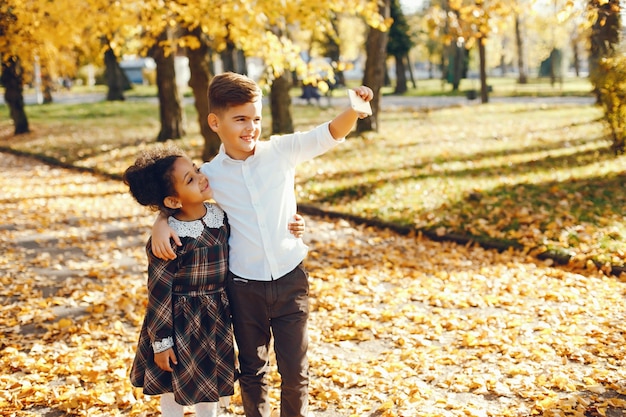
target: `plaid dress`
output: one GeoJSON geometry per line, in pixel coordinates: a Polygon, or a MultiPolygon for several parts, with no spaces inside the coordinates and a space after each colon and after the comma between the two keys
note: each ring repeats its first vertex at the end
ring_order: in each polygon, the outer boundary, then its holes
{"type": "Polygon", "coordinates": [[[156,258],[152,253],[150,239],[146,248],[149,261],[148,270],[148,305],[130,374],[131,383],[137,387],[142,387],[145,395],[157,395],[173,391],[176,402],[183,405],[190,405],[200,402],[217,402],[220,397],[233,395],[234,377],[234,354],[230,307],[224,288],[224,283],[228,270],[228,244],[229,228],[225,214],[218,206],[207,204],[207,213],[202,219],[185,223],[170,217],[167,221],[181,239],[183,245],[176,248],[177,259],[166,261],[156,258]],[[169,337],[174,339],[174,351],[178,361],[178,365],[172,365],[173,372],[162,371],[154,362],[153,343],[169,337]]]}

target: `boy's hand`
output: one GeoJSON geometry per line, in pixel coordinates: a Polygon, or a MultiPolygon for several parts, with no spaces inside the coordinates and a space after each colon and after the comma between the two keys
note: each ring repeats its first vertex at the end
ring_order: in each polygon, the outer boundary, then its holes
{"type": "Polygon", "coordinates": [[[301,215],[297,214],[296,213],[293,217],[294,221],[288,224],[288,228],[293,235],[297,238],[301,238],[303,236],[305,229],[305,223],[304,219],[301,215]]]}
{"type": "Polygon", "coordinates": [[[171,364],[177,365],[177,359],[172,348],[171,348],[159,353],[154,353],[154,361],[157,366],[164,371],[172,372],[173,370],[171,364]]]}
{"type": "MultiPolygon", "coordinates": [[[[366,102],[370,102],[373,99],[374,95],[373,90],[366,86],[360,86],[353,89],[353,90],[356,94],[358,96],[366,102]]],[[[365,118],[369,116],[367,113],[358,113],[358,117],[361,119],[365,118]]]]}
{"type": "Polygon", "coordinates": [[[161,243],[164,242],[153,237],[151,249],[154,255],[158,258],[165,260],[172,260],[176,258],[176,254],[172,247],[170,243],[170,237],[172,238],[177,246],[182,246],[180,240],[176,234],[172,231],[167,237],[165,241],[168,243],[161,243]]]}
{"type": "Polygon", "coordinates": [[[151,249],[153,254],[157,257],[164,260],[172,260],[176,258],[176,254],[171,245],[170,238],[172,239],[177,246],[181,246],[182,244],[178,236],[169,226],[166,219],[165,219],[159,215],[153,224],[152,233],[151,249]]]}
{"type": "Polygon", "coordinates": [[[368,102],[372,100],[374,95],[373,92],[370,87],[364,86],[360,86],[353,89],[357,95],[363,99],[364,101],[368,101],[368,102]]]}

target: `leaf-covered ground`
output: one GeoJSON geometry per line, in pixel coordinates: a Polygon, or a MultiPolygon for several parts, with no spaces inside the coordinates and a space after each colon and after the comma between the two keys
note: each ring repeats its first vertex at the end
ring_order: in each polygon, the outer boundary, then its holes
{"type": "MultiPolygon", "coordinates": [[[[626,407],[626,366],[623,347],[626,334],[625,282],[581,266],[553,267],[521,252],[507,251],[501,253],[470,246],[434,242],[419,236],[406,236],[335,220],[307,217],[307,240],[311,249],[306,264],[311,276],[311,403],[317,417],[524,416],[622,416],[626,407]]],[[[85,173],[50,167],[35,160],[2,154],[0,160],[0,295],[0,414],[11,416],[154,416],[158,411],[156,400],[146,400],[127,380],[145,302],[145,263],[144,244],[153,216],[132,201],[122,183],[85,173]]],[[[237,395],[228,410],[230,414],[242,415],[237,395]]]]}

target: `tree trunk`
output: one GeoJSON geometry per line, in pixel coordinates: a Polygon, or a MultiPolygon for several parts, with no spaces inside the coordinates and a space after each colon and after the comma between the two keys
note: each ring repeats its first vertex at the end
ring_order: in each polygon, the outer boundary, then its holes
{"type": "Polygon", "coordinates": [[[169,31],[165,30],[162,35],[158,38],[151,50],[151,55],[155,61],[156,65],[156,81],[158,89],[158,94],[160,113],[161,129],[157,137],[157,141],[162,142],[172,139],[178,139],[184,136],[181,102],[176,83],[175,73],[174,52],[170,53],[166,56],[165,51],[161,43],[166,40],[170,39],[169,31]]]}
{"type": "Polygon", "coordinates": [[[270,106],[272,121],[272,134],[289,133],[294,132],[293,122],[291,112],[291,99],[289,94],[291,83],[288,72],[284,72],[280,77],[276,78],[272,84],[270,94],[270,106]]]}
{"type": "Polygon", "coordinates": [[[522,35],[521,26],[521,19],[517,13],[515,16],[515,33],[517,50],[518,62],[518,84],[527,84],[528,80],[525,67],[524,56],[524,39],[522,35]]]}
{"type": "Polygon", "coordinates": [[[187,57],[189,58],[190,74],[189,86],[191,87],[194,97],[194,103],[198,118],[201,133],[204,139],[204,146],[202,154],[203,161],[209,161],[218,153],[221,142],[218,135],[209,127],[207,119],[208,109],[208,98],[207,94],[209,82],[212,75],[210,53],[210,49],[201,30],[197,28],[189,34],[194,36],[200,41],[200,47],[196,49],[187,49],[187,57]]]}
{"type": "Polygon", "coordinates": [[[479,58],[480,73],[481,93],[481,103],[488,103],[489,99],[488,94],[488,89],[486,73],[486,54],[485,45],[486,39],[484,37],[478,40],[479,58]]]}
{"type": "Polygon", "coordinates": [[[551,52],[549,57],[550,71],[550,81],[551,87],[555,87],[554,86],[556,79],[556,67],[555,69],[556,63],[556,55],[554,47],[551,52]]]}
{"type": "Polygon", "coordinates": [[[45,70],[42,76],[42,82],[43,104],[49,104],[53,102],[53,97],[52,93],[54,89],[54,85],[51,75],[45,70]]]}
{"type": "Polygon", "coordinates": [[[402,94],[406,93],[408,89],[407,86],[406,69],[403,57],[405,56],[401,55],[395,56],[396,70],[396,86],[393,94],[402,94]]]}
{"type": "MultiPolygon", "coordinates": [[[[356,128],[357,133],[362,133],[368,131],[378,131],[378,117],[380,106],[380,92],[384,82],[385,73],[386,47],[388,39],[388,32],[382,32],[378,29],[370,28],[368,34],[366,42],[366,51],[367,55],[364,72],[363,84],[371,88],[374,94],[371,104],[373,113],[371,116],[358,120],[356,128]]],[[[385,19],[390,16],[390,0],[384,0],[380,3],[379,12],[385,19]]]]}
{"type": "Polygon", "coordinates": [[[499,64],[501,73],[501,77],[505,77],[506,76],[507,68],[504,51],[508,49],[505,40],[503,40],[502,45],[502,51],[500,54],[500,62],[499,64]]]}
{"type": "Polygon", "coordinates": [[[457,43],[450,44],[450,50],[449,71],[448,80],[452,85],[452,91],[458,91],[459,89],[460,83],[463,77],[464,70],[465,64],[465,60],[466,54],[465,47],[457,43]]]}
{"type": "Polygon", "coordinates": [[[117,58],[113,50],[109,46],[104,53],[105,73],[105,77],[108,89],[106,99],[108,101],[121,101],[125,100],[124,94],[125,86],[128,80],[124,73],[121,69],[117,60],[117,58]]]}
{"type": "Polygon", "coordinates": [[[572,61],[573,59],[573,65],[576,76],[577,77],[581,76],[580,75],[580,55],[579,51],[578,38],[575,36],[573,36],[572,44],[573,56],[572,61]]]}
{"type": "Polygon", "coordinates": [[[385,66],[384,79],[383,86],[387,87],[391,85],[391,79],[389,75],[389,70],[385,62],[385,66]]]}
{"type": "Polygon", "coordinates": [[[10,116],[14,124],[14,134],[16,135],[30,132],[28,121],[24,106],[23,89],[23,71],[19,57],[11,57],[6,60],[0,58],[2,62],[2,71],[0,75],[0,80],[5,89],[5,101],[9,108],[10,116]]]}
{"type": "Polygon", "coordinates": [[[235,62],[234,58],[233,53],[235,47],[232,41],[228,41],[226,47],[220,54],[221,59],[224,72],[236,72],[235,62]]]}
{"type": "Polygon", "coordinates": [[[406,61],[407,67],[409,71],[410,79],[414,90],[415,89],[417,88],[417,84],[415,79],[413,71],[413,67],[411,63],[409,55],[407,54],[405,58],[406,58],[406,61]]]}
{"type": "MultiPolygon", "coordinates": [[[[620,17],[621,9],[619,0],[609,0],[608,2],[596,0],[589,0],[590,7],[596,10],[598,15],[591,28],[590,43],[590,48],[588,60],[589,64],[589,74],[592,80],[599,66],[600,60],[605,57],[612,55],[615,51],[620,39],[621,18],[620,17]]],[[[594,84],[594,92],[597,104],[601,104],[601,97],[600,92],[594,84]]]]}
{"type": "Polygon", "coordinates": [[[247,62],[246,57],[243,50],[239,49],[237,49],[235,53],[236,72],[240,74],[247,75],[248,75],[247,66],[247,62]]]}
{"type": "Polygon", "coordinates": [[[229,40],[226,47],[220,54],[221,62],[222,60],[223,70],[226,72],[234,72],[240,74],[247,75],[247,65],[245,56],[242,50],[238,49],[233,42],[229,40]]]}

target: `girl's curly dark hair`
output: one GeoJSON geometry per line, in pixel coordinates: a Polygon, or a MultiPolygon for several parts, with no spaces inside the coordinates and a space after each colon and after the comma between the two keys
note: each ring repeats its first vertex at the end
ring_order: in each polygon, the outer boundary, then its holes
{"type": "Polygon", "coordinates": [[[177,159],[185,155],[183,151],[175,146],[163,146],[144,151],[139,155],[134,164],[127,168],[123,175],[123,180],[125,184],[129,186],[130,192],[134,198],[139,204],[149,207],[155,211],[159,210],[167,215],[171,215],[176,211],[165,206],[164,201],[165,197],[170,196],[176,196],[176,192],[174,188],[172,176],[172,171],[174,163],[177,159]]]}

